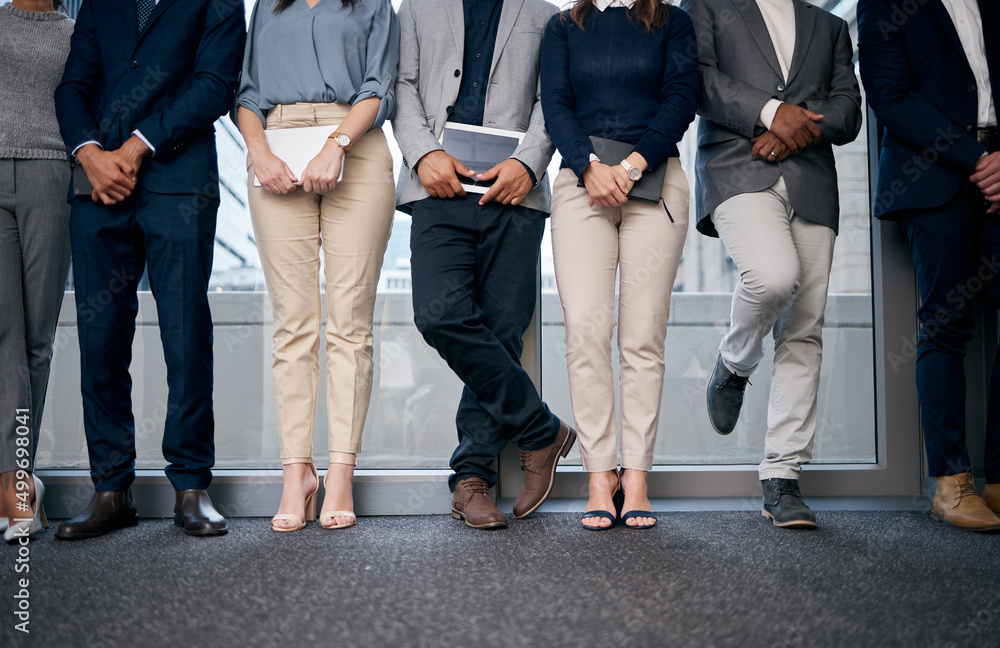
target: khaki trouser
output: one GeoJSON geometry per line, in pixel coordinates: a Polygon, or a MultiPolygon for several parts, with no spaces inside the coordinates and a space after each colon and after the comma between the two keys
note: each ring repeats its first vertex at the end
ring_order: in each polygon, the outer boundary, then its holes
{"type": "Polygon", "coordinates": [[[675,222],[671,222],[662,204],[633,199],[618,208],[589,207],[587,189],[577,186],[577,178],[571,169],[562,169],[554,182],[551,223],[555,273],[564,316],[570,395],[580,442],[580,450],[584,469],[592,473],[617,468],[615,385],[611,360],[611,344],[615,323],[616,273],[618,277],[618,344],[620,357],[621,463],[624,468],[648,471],[652,466],[664,375],[664,348],[671,293],[687,231],[690,187],[677,158],[669,160],[661,195],[675,222]]]}
{"type": "MultiPolygon", "coordinates": [[[[274,316],[273,367],[282,464],[310,462],[319,380],[319,349],[322,312],[319,278],[321,247],[324,259],[326,302],[327,403],[331,462],[355,465],[371,395],[373,374],[373,314],[378,280],[394,214],[394,188],[391,156],[382,131],[376,128],[359,139],[345,157],[343,179],[327,194],[306,193],[301,187],[286,195],[275,195],[260,187],[253,187],[253,167],[248,163],[248,194],[252,223],[274,316]]],[[[347,114],[349,105],[300,103],[273,107],[267,115],[267,129],[275,129],[339,124],[347,114]]]]}
{"type": "Polygon", "coordinates": [[[727,368],[740,376],[750,376],[764,356],[763,340],[770,332],[775,342],[763,462],[759,466],[760,479],[780,478],[797,479],[802,465],[811,461],[817,414],[817,403],[822,355],[822,332],[836,233],[829,227],[805,220],[792,209],[783,177],[772,186],[764,191],[737,195],[722,203],[713,213],[713,220],[722,240],[739,271],[740,279],[733,295],[731,325],[720,346],[720,353],[727,368]]]}

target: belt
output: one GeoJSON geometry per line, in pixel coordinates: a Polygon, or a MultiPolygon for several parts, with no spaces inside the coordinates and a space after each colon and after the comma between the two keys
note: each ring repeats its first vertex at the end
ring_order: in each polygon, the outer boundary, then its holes
{"type": "Polygon", "coordinates": [[[975,135],[977,140],[985,146],[990,153],[1000,151],[1000,131],[998,131],[998,127],[977,128],[975,135]]]}

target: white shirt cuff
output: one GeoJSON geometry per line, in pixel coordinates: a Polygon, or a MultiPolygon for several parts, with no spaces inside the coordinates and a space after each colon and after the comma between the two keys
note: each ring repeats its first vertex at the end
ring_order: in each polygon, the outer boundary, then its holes
{"type": "Polygon", "coordinates": [[[71,155],[75,157],[77,152],[86,145],[90,144],[94,144],[103,150],[103,146],[99,142],[95,140],[88,140],[90,141],[83,142],[72,151],[71,155]]]}
{"type": "Polygon", "coordinates": [[[762,126],[768,130],[770,130],[778,108],[784,103],[776,99],[773,98],[768,100],[762,109],[758,118],[758,125],[762,126]]]}
{"type": "Polygon", "coordinates": [[[140,139],[150,150],[152,155],[156,155],[156,150],[154,146],[143,136],[139,130],[133,130],[132,134],[140,139]]]}

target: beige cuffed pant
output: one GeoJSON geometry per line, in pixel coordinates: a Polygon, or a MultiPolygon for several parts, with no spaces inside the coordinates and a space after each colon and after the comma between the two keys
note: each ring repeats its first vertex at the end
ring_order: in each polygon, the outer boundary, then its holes
{"type": "MultiPolygon", "coordinates": [[[[286,195],[276,195],[253,185],[254,170],[248,162],[248,193],[251,218],[274,315],[273,364],[282,464],[310,462],[320,372],[318,359],[322,313],[319,277],[321,248],[324,260],[326,301],[327,403],[331,462],[355,465],[372,390],[373,368],[373,315],[377,284],[392,224],[395,200],[391,155],[381,129],[372,130],[358,140],[344,159],[343,179],[327,194],[306,193],[301,187],[286,195]]],[[[275,129],[339,124],[348,113],[349,104],[298,104],[273,107],[267,115],[267,129],[275,129]]]]}
{"type": "Polygon", "coordinates": [[[652,467],[664,375],[664,349],[671,294],[687,231],[689,200],[688,182],[677,158],[671,158],[668,164],[661,195],[675,222],[669,218],[662,204],[633,199],[616,208],[588,207],[589,196],[585,188],[577,186],[577,177],[570,168],[561,170],[554,182],[551,225],[556,281],[564,316],[566,351],[571,401],[579,437],[583,468],[591,473],[618,468],[616,409],[611,344],[615,323],[616,281],[618,276],[618,343],[620,359],[621,463],[624,468],[649,471],[652,467]]]}

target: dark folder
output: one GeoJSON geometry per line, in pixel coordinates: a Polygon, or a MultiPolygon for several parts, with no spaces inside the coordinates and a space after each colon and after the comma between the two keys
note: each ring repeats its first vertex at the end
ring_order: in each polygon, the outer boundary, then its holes
{"type": "MultiPolygon", "coordinates": [[[[666,161],[654,170],[647,170],[633,186],[627,197],[656,202],[661,202],[661,193],[667,165],[666,161]]],[[[618,165],[634,150],[634,145],[594,136],[590,136],[594,152],[603,164],[610,166],[618,165]]],[[[585,187],[584,181],[581,177],[578,182],[578,186],[585,187]]]]}

